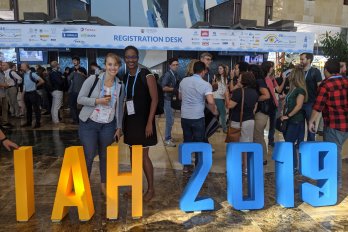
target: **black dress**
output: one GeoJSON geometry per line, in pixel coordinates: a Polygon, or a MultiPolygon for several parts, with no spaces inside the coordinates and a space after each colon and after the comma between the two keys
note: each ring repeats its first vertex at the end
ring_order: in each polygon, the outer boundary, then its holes
{"type": "MultiPolygon", "coordinates": [[[[146,139],[145,131],[150,111],[151,103],[151,98],[148,87],[147,88],[146,76],[152,73],[146,69],[141,69],[141,70],[135,84],[133,101],[134,103],[135,114],[128,116],[127,107],[125,107],[124,116],[124,125],[123,129],[124,133],[124,143],[131,146],[134,145],[141,145],[144,147],[153,146],[157,144],[157,137],[155,121],[155,116],[152,123],[153,135],[147,138],[146,139]]],[[[135,78],[135,76],[130,76],[126,75],[124,79],[125,86],[129,77],[127,89],[127,100],[132,100],[132,89],[135,78]]]]}

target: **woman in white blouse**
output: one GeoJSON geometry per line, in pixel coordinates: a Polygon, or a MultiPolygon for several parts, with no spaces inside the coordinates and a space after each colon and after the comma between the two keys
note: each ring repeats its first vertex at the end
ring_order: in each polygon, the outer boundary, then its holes
{"type": "Polygon", "coordinates": [[[218,90],[216,90],[213,94],[214,94],[214,98],[218,109],[219,115],[220,124],[221,124],[224,133],[227,133],[226,118],[226,112],[224,96],[227,86],[227,67],[221,63],[218,67],[218,72],[215,76],[214,74],[213,88],[218,90]]]}

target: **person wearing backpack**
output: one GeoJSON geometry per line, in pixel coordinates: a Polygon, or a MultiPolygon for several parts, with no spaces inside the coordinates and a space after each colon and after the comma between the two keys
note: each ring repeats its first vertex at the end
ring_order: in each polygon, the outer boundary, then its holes
{"type": "Polygon", "coordinates": [[[127,46],[124,51],[125,55],[125,60],[129,73],[124,76],[126,99],[126,104],[124,116],[124,143],[130,147],[130,151],[132,155],[131,147],[134,145],[143,145],[143,167],[148,185],[148,189],[144,196],[144,201],[147,202],[151,200],[155,195],[154,182],[154,171],[152,162],[149,156],[149,147],[157,145],[157,137],[155,121],[156,112],[159,99],[158,88],[154,75],[147,68],[140,68],[138,63],[139,57],[139,52],[137,48],[133,46],[127,46]]]}
{"type": "Polygon", "coordinates": [[[33,109],[34,109],[36,121],[35,126],[32,128],[38,128],[41,126],[40,122],[41,118],[40,105],[40,97],[38,93],[37,92],[37,87],[43,85],[45,81],[41,78],[35,73],[31,71],[28,63],[25,62],[21,64],[21,68],[24,74],[24,79],[23,77],[24,85],[24,97],[25,105],[27,110],[26,117],[26,123],[21,126],[23,127],[27,127],[32,126],[32,113],[33,109]]]}
{"type": "Polygon", "coordinates": [[[15,71],[11,70],[10,66],[11,66],[9,62],[3,62],[2,65],[5,75],[5,80],[8,86],[6,92],[7,97],[10,107],[10,112],[12,116],[19,117],[20,115],[19,109],[19,105],[17,100],[18,88],[18,84],[22,83],[22,79],[15,71]]]}
{"type": "Polygon", "coordinates": [[[52,92],[51,91],[52,97],[52,103],[51,112],[52,120],[55,124],[59,123],[59,110],[62,105],[63,101],[63,90],[64,86],[63,75],[59,70],[59,65],[57,61],[53,61],[50,63],[52,70],[49,74],[49,79],[51,84],[52,92]]]}
{"type": "Polygon", "coordinates": [[[105,58],[105,62],[106,72],[99,75],[92,75],[84,82],[78,96],[77,103],[83,106],[79,115],[79,137],[83,146],[88,174],[90,177],[94,158],[98,153],[100,162],[99,163],[101,183],[101,190],[102,194],[106,195],[106,160],[107,147],[111,145],[114,141],[118,142],[122,132],[124,93],[124,85],[116,76],[121,65],[121,61],[120,57],[113,53],[108,53],[105,58]]]}
{"type": "Polygon", "coordinates": [[[161,79],[161,85],[163,89],[164,95],[164,110],[166,119],[165,134],[165,138],[164,145],[170,147],[174,147],[177,146],[173,143],[171,134],[173,123],[174,125],[174,115],[173,110],[171,106],[171,103],[174,91],[178,81],[179,81],[179,77],[177,71],[179,66],[178,59],[176,58],[172,58],[168,60],[169,68],[169,69],[164,75],[161,79]]]}

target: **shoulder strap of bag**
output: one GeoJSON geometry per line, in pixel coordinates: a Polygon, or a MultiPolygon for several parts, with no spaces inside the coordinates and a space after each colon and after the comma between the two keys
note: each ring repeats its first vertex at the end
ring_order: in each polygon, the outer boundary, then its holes
{"type": "Polygon", "coordinates": [[[36,84],[38,81],[35,80],[33,76],[33,72],[30,72],[29,75],[30,80],[36,84]]]}
{"type": "Polygon", "coordinates": [[[98,75],[96,75],[94,82],[92,86],[88,95],[88,99],[90,97],[97,84],[99,80],[98,75]]]}
{"type": "Polygon", "coordinates": [[[243,117],[244,105],[244,88],[242,88],[242,102],[241,106],[240,119],[240,128],[242,128],[242,121],[243,117]]]}

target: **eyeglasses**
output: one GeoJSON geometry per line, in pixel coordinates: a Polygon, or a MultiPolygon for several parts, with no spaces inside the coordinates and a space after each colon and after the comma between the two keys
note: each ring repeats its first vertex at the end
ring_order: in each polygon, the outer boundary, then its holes
{"type": "Polygon", "coordinates": [[[138,59],[140,57],[136,56],[125,56],[125,59],[132,60],[138,59]]]}

